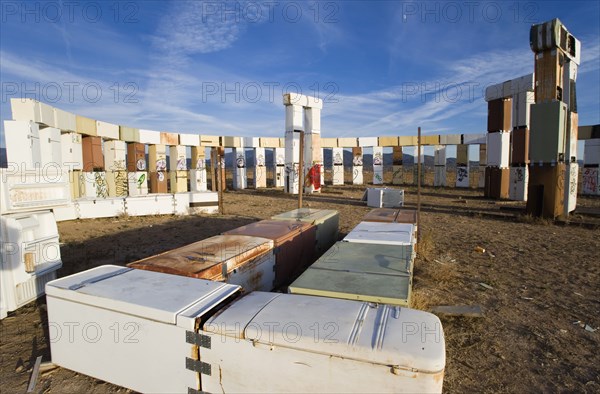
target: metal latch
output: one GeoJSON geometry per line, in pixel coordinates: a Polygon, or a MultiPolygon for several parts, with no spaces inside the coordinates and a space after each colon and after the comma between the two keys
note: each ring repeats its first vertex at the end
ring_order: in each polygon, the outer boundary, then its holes
{"type": "Polygon", "coordinates": [[[196,372],[210,376],[211,374],[211,365],[207,363],[205,363],[199,360],[195,360],[188,357],[186,359],[186,369],[196,372]]]}
{"type": "Polygon", "coordinates": [[[211,337],[196,332],[190,331],[186,331],[186,341],[187,343],[196,345],[203,348],[211,349],[211,337]]]}

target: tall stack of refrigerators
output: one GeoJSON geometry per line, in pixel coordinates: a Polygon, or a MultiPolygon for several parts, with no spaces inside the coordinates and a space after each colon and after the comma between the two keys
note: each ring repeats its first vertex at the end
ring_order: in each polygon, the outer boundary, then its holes
{"type": "Polygon", "coordinates": [[[529,155],[531,162],[529,180],[527,210],[529,214],[550,218],[565,217],[575,209],[576,202],[578,173],[577,154],[578,121],[577,114],[576,87],[577,68],[580,62],[580,42],[568,32],[564,25],[557,18],[542,24],[532,26],[530,33],[530,44],[535,56],[535,104],[531,105],[530,121],[531,125],[529,155]]]}
{"type": "Polygon", "coordinates": [[[499,199],[505,199],[509,197],[509,179],[510,177],[509,158],[511,120],[512,103],[511,98],[505,97],[510,93],[502,91],[491,97],[487,95],[488,102],[487,143],[487,165],[485,169],[484,196],[499,199]]]}

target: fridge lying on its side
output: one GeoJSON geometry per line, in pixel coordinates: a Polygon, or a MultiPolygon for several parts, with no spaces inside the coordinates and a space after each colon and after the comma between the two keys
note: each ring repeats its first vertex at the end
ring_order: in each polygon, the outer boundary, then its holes
{"type": "Polygon", "coordinates": [[[252,291],[256,290],[269,291],[273,289],[275,278],[275,259],[273,251],[273,241],[265,238],[240,235],[219,235],[175,249],[128,264],[128,267],[172,274],[224,282],[239,285],[246,291],[252,291]]]}
{"type": "Polygon", "coordinates": [[[368,213],[363,217],[363,221],[370,222],[395,222],[398,215],[398,209],[388,208],[374,208],[368,213]]]}
{"type": "Polygon", "coordinates": [[[275,283],[274,288],[279,288],[288,285],[310,265],[314,262],[315,243],[316,241],[316,228],[313,224],[295,221],[271,220],[262,220],[225,232],[224,235],[242,235],[260,237],[271,239],[274,243],[275,261],[275,283]]]}
{"type": "Polygon", "coordinates": [[[436,316],[426,312],[393,306],[313,296],[259,292],[241,295],[239,286],[174,275],[115,266],[102,266],[50,282],[46,287],[48,312],[49,338],[53,363],[62,367],[140,392],[157,393],[277,392],[282,393],[315,392],[441,393],[445,366],[445,342],[441,323],[436,316]]]}
{"type": "Polygon", "coordinates": [[[270,219],[279,220],[294,220],[309,223],[316,226],[316,248],[315,250],[317,257],[321,255],[337,242],[339,231],[339,213],[335,210],[331,210],[307,208],[300,208],[274,216],[270,219]]]}
{"type": "Polygon", "coordinates": [[[394,245],[414,245],[415,241],[414,234],[414,224],[398,223],[386,223],[370,222],[362,221],[344,238],[344,241],[351,242],[394,245]]]}
{"type": "Polygon", "coordinates": [[[46,287],[50,346],[53,363],[65,368],[133,390],[146,393],[187,393],[189,389],[200,390],[200,373],[185,368],[192,358],[199,358],[196,344],[187,338],[196,338],[198,322],[207,314],[215,313],[215,307],[240,293],[239,286],[116,266],[107,266],[98,267],[50,282],[46,287]]]}
{"type": "Polygon", "coordinates": [[[325,254],[288,287],[288,292],[294,294],[302,294],[362,301],[403,306],[410,306],[412,287],[413,253],[410,245],[403,246],[367,244],[348,242],[338,242],[325,254]]]}

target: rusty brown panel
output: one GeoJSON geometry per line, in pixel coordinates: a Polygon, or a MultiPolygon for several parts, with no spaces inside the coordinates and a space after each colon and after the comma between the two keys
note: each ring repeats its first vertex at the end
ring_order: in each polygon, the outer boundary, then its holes
{"type": "Polygon", "coordinates": [[[222,264],[224,263],[234,267],[244,263],[271,250],[270,242],[266,239],[239,235],[220,235],[169,251],[128,264],[129,267],[173,274],[213,280],[221,280],[223,271],[222,264]]]}
{"type": "Polygon", "coordinates": [[[417,222],[417,211],[412,209],[400,209],[396,218],[395,222],[398,223],[416,224],[417,222]]]}
{"type": "Polygon", "coordinates": [[[384,208],[375,208],[368,213],[364,216],[363,221],[374,222],[394,222],[398,214],[398,209],[384,208]]]}
{"type": "Polygon", "coordinates": [[[243,235],[257,237],[261,237],[273,240],[276,247],[287,240],[310,228],[312,225],[309,223],[294,221],[264,220],[236,228],[223,233],[225,235],[243,235]]]}

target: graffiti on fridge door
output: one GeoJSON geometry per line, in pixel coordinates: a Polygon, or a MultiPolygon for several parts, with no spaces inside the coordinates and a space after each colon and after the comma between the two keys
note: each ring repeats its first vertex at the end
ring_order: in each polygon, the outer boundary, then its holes
{"type": "Polygon", "coordinates": [[[457,167],[457,174],[456,176],[457,182],[461,182],[468,178],[468,172],[466,168],[462,167],[457,167]]]}
{"type": "Polygon", "coordinates": [[[96,190],[96,196],[102,198],[107,198],[108,196],[108,186],[106,181],[105,174],[101,172],[95,172],[94,175],[94,179],[96,190]]]}
{"type": "Polygon", "coordinates": [[[237,168],[245,168],[245,158],[244,154],[239,153],[236,159],[236,164],[237,168]]]}
{"type": "Polygon", "coordinates": [[[164,158],[156,160],[156,171],[166,171],[166,158],[164,158]]]}

